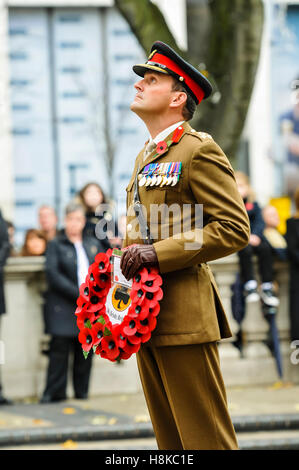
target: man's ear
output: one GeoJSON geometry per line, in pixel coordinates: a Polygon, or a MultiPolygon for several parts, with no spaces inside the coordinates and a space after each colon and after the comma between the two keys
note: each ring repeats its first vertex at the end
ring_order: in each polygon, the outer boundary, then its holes
{"type": "Polygon", "coordinates": [[[171,100],[170,107],[173,108],[177,108],[185,105],[185,104],[187,100],[187,96],[185,92],[181,91],[178,91],[173,94],[172,102],[171,100]]]}

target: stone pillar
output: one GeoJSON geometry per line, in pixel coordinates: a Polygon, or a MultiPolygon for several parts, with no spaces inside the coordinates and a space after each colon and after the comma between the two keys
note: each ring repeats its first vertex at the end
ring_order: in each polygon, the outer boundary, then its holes
{"type": "Polygon", "coordinates": [[[231,306],[231,301],[232,293],[231,286],[235,281],[238,270],[238,260],[234,254],[209,263],[210,266],[218,286],[222,303],[232,331],[232,337],[221,341],[219,348],[220,357],[224,360],[231,358],[240,358],[240,351],[231,343],[236,339],[236,335],[239,330],[239,326],[236,320],[233,318],[231,306]]]}
{"type": "Polygon", "coordinates": [[[41,366],[40,341],[43,331],[42,302],[41,292],[45,287],[43,271],[43,257],[9,258],[5,271],[5,290],[6,312],[2,320],[2,338],[5,349],[5,362],[2,368],[2,380],[5,394],[12,398],[32,397],[37,395],[39,376],[41,366]]]}

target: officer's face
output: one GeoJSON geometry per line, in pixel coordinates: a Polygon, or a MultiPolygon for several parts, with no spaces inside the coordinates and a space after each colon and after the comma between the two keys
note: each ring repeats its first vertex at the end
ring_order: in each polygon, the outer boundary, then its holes
{"type": "Polygon", "coordinates": [[[136,95],[134,100],[131,105],[131,110],[133,111],[141,117],[147,115],[154,115],[165,113],[169,108],[169,106],[173,99],[173,80],[171,76],[162,73],[150,72],[146,72],[143,79],[137,82],[134,86],[136,90],[136,95]]]}

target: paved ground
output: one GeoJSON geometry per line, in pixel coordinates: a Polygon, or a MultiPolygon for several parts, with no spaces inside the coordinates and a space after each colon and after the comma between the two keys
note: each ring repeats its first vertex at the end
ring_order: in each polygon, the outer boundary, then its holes
{"type": "MultiPolygon", "coordinates": [[[[155,449],[156,445],[152,435],[152,429],[144,398],[143,393],[93,397],[87,400],[80,400],[70,399],[66,401],[53,404],[41,405],[37,401],[17,402],[10,406],[0,406],[0,445],[2,449],[21,448],[33,442],[35,449],[50,448],[78,449],[91,448],[95,449],[128,448],[155,449]]],[[[244,419],[250,422],[251,418],[255,419],[264,415],[273,416],[284,415],[284,421],[288,417],[298,418],[299,424],[299,385],[278,383],[271,386],[257,387],[236,387],[227,389],[229,409],[234,420],[244,419]]],[[[299,425],[297,430],[290,429],[283,435],[299,440],[299,425]]],[[[266,430],[261,430],[260,438],[268,438],[266,430]]],[[[239,439],[250,439],[250,435],[244,432],[239,439]]],[[[275,434],[280,437],[279,430],[275,434]]]]}

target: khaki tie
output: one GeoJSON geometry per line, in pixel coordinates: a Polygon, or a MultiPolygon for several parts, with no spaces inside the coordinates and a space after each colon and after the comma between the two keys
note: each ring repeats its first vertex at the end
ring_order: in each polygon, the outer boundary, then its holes
{"type": "Polygon", "coordinates": [[[152,140],[153,141],[151,141],[146,145],[143,157],[143,160],[147,160],[146,159],[153,151],[155,149],[157,144],[152,140]]]}

